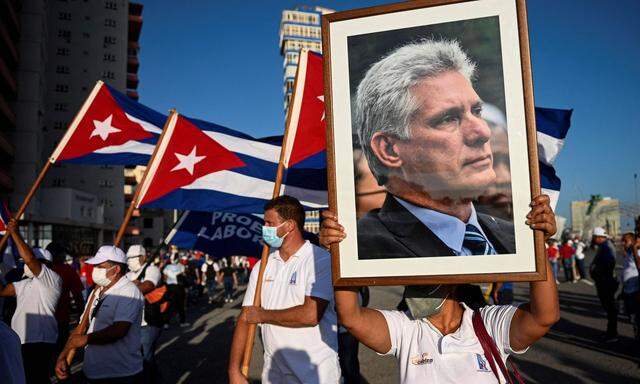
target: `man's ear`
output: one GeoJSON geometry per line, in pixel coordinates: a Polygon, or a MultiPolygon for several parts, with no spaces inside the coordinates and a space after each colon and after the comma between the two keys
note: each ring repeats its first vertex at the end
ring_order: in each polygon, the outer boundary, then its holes
{"type": "Polygon", "coordinates": [[[396,142],[398,139],[380,131],[379,131],[374,133],[370,141],[371,150],[379,161],[385,166],[389,168],[398,168],[402,166],[402,161],[397,152],[396,142]]]}

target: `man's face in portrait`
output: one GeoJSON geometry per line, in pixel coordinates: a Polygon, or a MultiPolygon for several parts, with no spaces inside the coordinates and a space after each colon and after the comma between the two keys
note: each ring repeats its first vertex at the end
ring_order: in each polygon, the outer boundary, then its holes
{"type": "Polygon", "coordinates": [[[450,71],[422,81],[411,90],[420,107],[410,124],[411,139],[396,141],[395,149],[402,165],[398,168],[404,180],[418,185],[433,198],[474,198],[484,191],[496,180],[490,143],[491,130],[481,116],[482,102],[468,80],[460,72],[450,71]]]}

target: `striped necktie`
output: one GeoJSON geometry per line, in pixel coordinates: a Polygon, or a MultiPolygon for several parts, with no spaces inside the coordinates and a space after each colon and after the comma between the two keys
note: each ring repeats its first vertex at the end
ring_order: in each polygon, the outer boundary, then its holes
{"type": "Polygon", "coordinates": [[[484,255],[495,254],[495,250],[477,227],[471,224],[466,224],[465,234],[462,246],[470,250],[473,255],[484,255]]]}

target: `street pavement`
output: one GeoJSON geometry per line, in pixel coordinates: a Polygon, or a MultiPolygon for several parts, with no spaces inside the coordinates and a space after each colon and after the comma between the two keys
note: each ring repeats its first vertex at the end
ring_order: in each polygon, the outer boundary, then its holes
{"type": "MultiPolygon", "coordinates": [[[[544,338],[540,340],[524,354],[513,359],[527,383],[640,383],[640,345],[633,340],[633,329],[626,316],[621,313],[619,325],[620,341],[613,343],[604,343],[598,340],[606,325],[605,315],[596,296],[595,287],[584,282],[570,283],[562,282],[559,287],[561,311],[561,319],[544,338]]],[[[242,288],[237,294],[234,303],[209,307],[204,301],[188,310],[188,320],[193,324],[188,328],[181,328],[176,325],[164,331],[158,345],[157,356],[164,383],[227,383],[226,370],[235,318],[241,309],[242,288]]],[[[398,371],[394,357],[381,357],[362,345],[359,354],[364,383],[398,383],[398,371]]],[[[400,299],[402,291],[401,287],[372,287],[370,307],[385,309],[393,309],[400,299]]],[[[254,349],[250,373],[251,383],[259,383],[262,361],[262,350],[258,336],[254,349]]],[[[525,302],[528,296],[528,283],[517,283],[515,287],[515,302],[525,302]]]]}

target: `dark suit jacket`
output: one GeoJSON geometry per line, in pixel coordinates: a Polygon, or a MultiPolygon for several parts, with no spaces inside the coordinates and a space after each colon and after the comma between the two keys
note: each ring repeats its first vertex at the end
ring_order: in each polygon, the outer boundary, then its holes
{"type": "MultiPolygon", "coordinates": [[[[428,228],[394,198],[391,194],[387,194],[386,200],[381,208],[369,212],[358,221],[358,245],[359,259],[377,259],[438,256],[455,256],[454,252],[447,246],[428,228]]],[[[515,243],[513,223],[481,213],[477,213],[479,224],[498,254],[515,253],[515,243]]]]}

